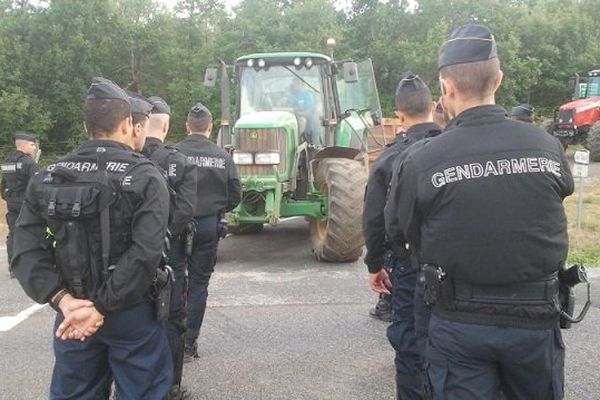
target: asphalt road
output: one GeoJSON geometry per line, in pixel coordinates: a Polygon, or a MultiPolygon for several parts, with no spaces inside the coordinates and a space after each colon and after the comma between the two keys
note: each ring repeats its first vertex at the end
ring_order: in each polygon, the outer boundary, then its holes
{"type": "MultiPolygon", "coordinates": [[[[314,261],[310,252],[307,225],[301,218],[284,222],[257,235],[229,237],[222,242],[216,272],[211,283],[208,308],[200,340],[200,359],[186,366],[184,381],[193,391],[196,399],[217,400],[268,400],[272,399],[377,400],[394,399],[393,353],[385,336],[386,324],[369,318],[366,313],[376,300],[366,285],[366,270],[361,261],[351,264],[321,264],[314,261]]],[[[51,326],[55,312],[46,306],[8,331],[0,332],[1,355],[0,360],[0,399],[46,399],[53,363],[51,326]]],[[[595,303],[584,322],[564,334],[568,353],[566,372],[567,399],[600,399],[600,382],[597,361],[600,357],[600,312],[598,290],[594,295],[595,303]]],[[[3,267],[0,272],[0,317],[15,315],[33,305],[3,267]]],[[[592,270],[591,274],[595,283],[600,285],[600,270],[592,270]]]]}

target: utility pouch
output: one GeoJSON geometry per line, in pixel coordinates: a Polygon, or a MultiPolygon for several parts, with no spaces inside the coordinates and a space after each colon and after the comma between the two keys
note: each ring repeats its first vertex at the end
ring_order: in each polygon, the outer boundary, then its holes
{"type": "Polygon", "coordinates": [[[591,304],[591,286],[584,266],[576,264],[567,269],[567,268],[560,270],[558,275],[559,279],[559,292],[560,308],[559,312],[560,316],[560,329],[570,329],[572,324],[581,322],[587,313],[591,304]],[[574,318],[575,308],[575,295],[574,286],[584,282],[587,286],[587,300],[578,316],[574,318]]]}
{"type": "Polygon", "coordinates": [[[440,299],[442,292],[442,285],[444,281],[446,275],[442,268],[432,264],[422,264],[421,267],[425,281],[424,290],[424,301],[428,306],[432,306],[440,299]]]}
{"type": "Polygon", "coordinates": [[[189,222],[184,234],[185,242],[185,246],[184,250],[185,254],[187,257],[191,257],[193,250],[193,246],[194,238],[196,231],[196,227],[195,222],[189,222]]]}
{"type": "Polygon", "coordinates": [[[151,293],[155,303],[155,314],[157,321],[164,321],[168,320],[169,316],[171,297],[171,293],[173,289],[174,274],[170,266],[166,265],[163,265],[157,268],[156,275],[153,281],[151,293]]]}

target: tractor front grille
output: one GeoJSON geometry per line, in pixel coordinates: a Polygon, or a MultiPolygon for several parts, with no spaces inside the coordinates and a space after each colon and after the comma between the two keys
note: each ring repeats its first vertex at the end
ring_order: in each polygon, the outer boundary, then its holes
{"type": "MultiPolygon", "coordinates": [[[[278,173],[284,173],[287,161],[287,149],[286,151],[287,142],[284,130],[279,128],[265,128],[261,129],[255,128],[241,128],[236,130],[236,151],[255,154],[265,152],[279,152],[280,156],[280,163],[277,167],[278,173]]],[[[272,165],[237,165],[240,175],[274,175],[274,169],[272,165]]]]}
{"type": "Polygon", "coordinates": [[[574,110],[562,110],[559,113],[558,125],[573,125],[574,121],[574,110]]]}

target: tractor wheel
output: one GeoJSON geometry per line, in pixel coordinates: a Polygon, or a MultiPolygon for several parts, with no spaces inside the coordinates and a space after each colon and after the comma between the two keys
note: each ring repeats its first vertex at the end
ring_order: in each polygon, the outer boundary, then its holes
{"type": "Polygon", "coordinates": [[[600,162],[600,122],[595,122],[597,123],[593,124],[588,132],[587,141],[587,147],[590,152],[590,161],[596,162],[600,162]]]}
{"type": "MultiPolygon", "coordinates": [[[[555,124],[553,119],[544,119],[539,125],[540,129],[541,128],[549,134],[553,136],[553,131],[555,127],[555,124]]],[[[564,149],[566,150],[568,146],[568,143],[564,140],[559,139],[564,149]]]]}
{"type": "Polygon", "coordinates": [[[328,219],[324,221],[314,219],[310,219],[310,234],[314,254],[317,260],[332,262],[351,262],[357,260],[362,253],[364,241],[362,234],[362,218],[364,194],[367,178],[367,172],[363,163],[354,160],[341,158],[326,158],[319,162],[315,176],[315,185],[324,193],[328,194],[328,219]]]}
{"type": "Polygon", "coordinates": [[[259,233],[263,231],[264,225],[262,224],[240,224],[235,226],[231,226],[227,228],[228,233],[237,234],[235,235],[244,234],[255,234],[259,233]]]}

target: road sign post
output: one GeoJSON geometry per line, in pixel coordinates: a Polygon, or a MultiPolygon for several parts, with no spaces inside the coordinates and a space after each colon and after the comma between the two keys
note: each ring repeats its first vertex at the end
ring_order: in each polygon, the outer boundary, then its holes
{"type": "Polygon", "coordinates": [[[573,176],[579,178],[578,191],[577,223],[577,233],[580,233],[583,214],[583,190],[584,178],[588,176],[589,156],[589,151],[585,150],[581,150],[575,152],[574,158],[575,162],[573,169],[573,176]]]}

